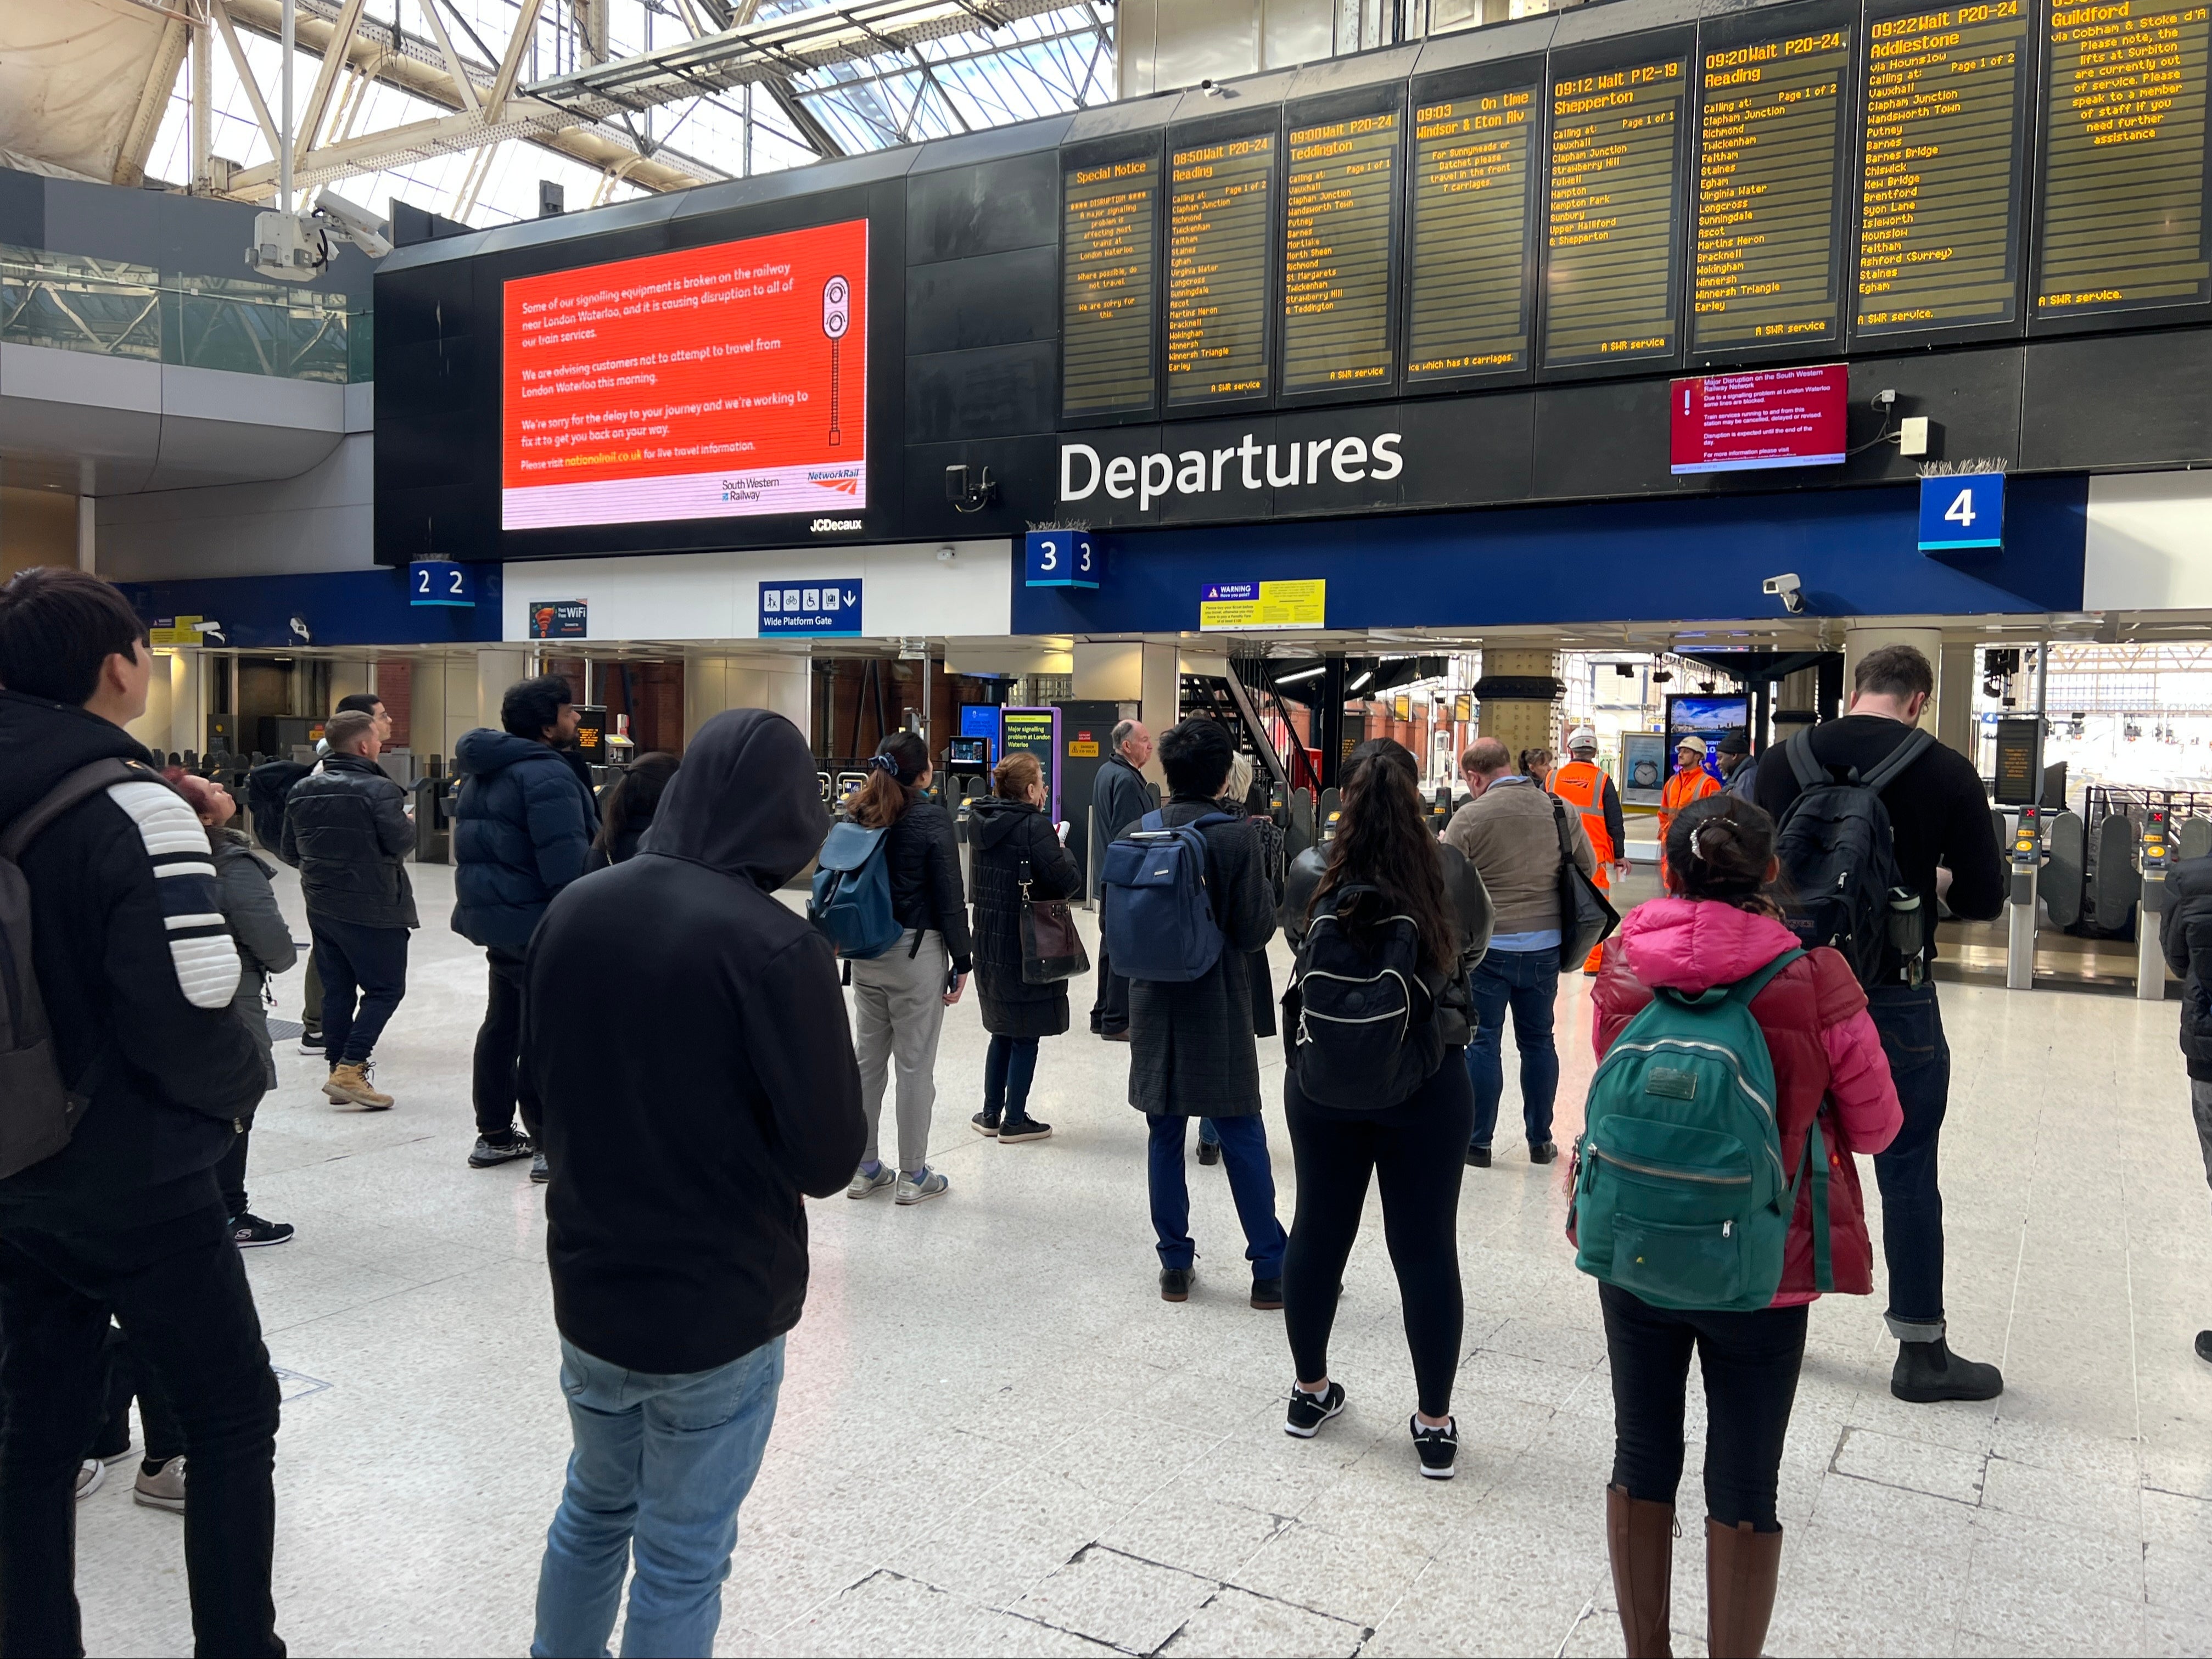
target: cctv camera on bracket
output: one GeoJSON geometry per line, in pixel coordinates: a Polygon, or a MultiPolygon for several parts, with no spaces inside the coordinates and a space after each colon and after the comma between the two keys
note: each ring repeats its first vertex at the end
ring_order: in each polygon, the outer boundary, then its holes
{"type": "Polygon", "coordinates": [[[1762,585],[1764,592],[1768,596],[1780,599],[1786,612],[1794,615],[1805,611],[1806,602],[1799,576],[1793,573],[1787,573],[1765,579],[1762,585]]]}
{"type": "Polygon", "coordinates": [[[965,465],[954,465],[945,468],[945,497],[958,513],[973,513],[980,511],[997,500],[998,488],[988,467],[972,468],[965,465]]]}

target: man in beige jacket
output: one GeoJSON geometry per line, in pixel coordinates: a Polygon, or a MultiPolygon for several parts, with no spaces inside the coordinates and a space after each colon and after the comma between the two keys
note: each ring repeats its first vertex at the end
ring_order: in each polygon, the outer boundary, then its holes
{"type": "Polygon", "coordinates": [[[1486,737],[1470,744],[1461,762],[1472,798],[1453,815],[1443,836],[1475,866],[1491,896],[1496,919],[1490,950],[1475,972],[1473,988],[1476,1029],[1465,1056],[1475,1097],[1475,1113],[1467,1162],[1487,1168],[1504,1084],[1501,1045],[1506,1010],[1511,1009],[1519,1056],[1524,1125],[1532,1164],[1549,1164],[1558,1156],[1551,1129],[1560,1066],[1553,1032],[1563,931],[1559,903],[1562,823],[1569,852],[1586,875],[1595,871],[1595,857],[1577,812],[1555,812],[1553,798],[1516,769],[1506,745],[1486,737]]]}

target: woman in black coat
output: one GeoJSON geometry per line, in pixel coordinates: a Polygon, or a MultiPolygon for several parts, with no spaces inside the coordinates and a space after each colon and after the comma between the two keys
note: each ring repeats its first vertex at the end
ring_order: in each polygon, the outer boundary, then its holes
{"type": "Polygon", "coordinates": [[[586,874],[626,861],[638,852],[642,836],[651,825],[659,801],[679,763],[676,755],[657,750],[638,757],[608,790],[601,804],[600,826],[585,864],[586,874]]]}
{"type": "Polygon", "coordinates": [[[971,805],[970,884],[974,900],[973,955],[985,1027],[992,1037],[986,1064],[984,1107],[970,1121],[980,1133],[1008,1143],[1048,1139],[1052,1127],[1029,1116],[1026,1105],[1042,1037],[1066,1033],[1071,1022],[1066,981],[1034,985],[1024,981],[1021,927],[1024,880],[1030,899],[1072,897],[1080,886],[1078,866],[1042,810],[1047,800],[1039,762],[1027,752],[1009,754],[994,770],[994,794],[971,805]]]}

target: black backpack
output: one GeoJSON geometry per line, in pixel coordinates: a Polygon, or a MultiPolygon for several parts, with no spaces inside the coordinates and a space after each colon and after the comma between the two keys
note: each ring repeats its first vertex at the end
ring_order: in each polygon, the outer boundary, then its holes
{"type": "Polygon", "coordinates": [[[1917,984],[1926,932],[1921,896],[1901,885],[1894,858],[1893,828],[1881,793],[1936,743],[1932,734],[1917,726],[1863,778],[1856,769],[1845,769],[1841,782],[1813,755],[1810,730],[1799,731],[1782,746],[1801,791],[1780,818],[1775,850],[1790,891],[1790,924],[1808,948],[1829,945],[1844,954],[1863,986],[1871,986],[1900,968],[1917,984]]]}
{"type": "Polygon", "coordinates": [[[1378,1110],[1400,1103],[1417,1091],[1442,1064],[1443,1048],[1433,992],[1420,973],[1421,940],[1412,917],[1394,915],[1367,932],[1367,949],[1338,920],[1337,906],[1356,895],[1379,892],[1371,886],[1354,884],[1336,889],[1318,902],[1284,1000],[1289,1062],[1309,1099],[1340,1109],[1378,1110]]]}
{"type": "Polygon", "coordinates": [[[264,763],[249,772],[246,784],[247,806],[256,840],[272,854],[279,851],[286,805],[291,789],[313,769],[312,766],[282,758],[264,763]]]}
{"type": "Polygon", "coordinates": [[[10,823],[0,838],[0,1180],[6,1179],[63,1150],[88,1102],[67,1087],[60,1070],[34,967],[30,895],[19,860],[34,839],[70,808],[118,783],[137,780],[163,781],[144,763],[109,758],[89,763],[67,775],[46,796],[10,823]]]}

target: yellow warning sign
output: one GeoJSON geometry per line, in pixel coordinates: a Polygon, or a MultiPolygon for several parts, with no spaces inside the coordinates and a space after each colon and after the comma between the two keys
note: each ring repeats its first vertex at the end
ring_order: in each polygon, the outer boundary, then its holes
{"type": "Polygon", "coordinates": [[[1200,607],[1200,625],[1202,631],[1261,630],[1273,629],[1320,629],[1325,625],[1326,580],[1310,580],[1209,584],[1203,588],[1200,607]]]}

